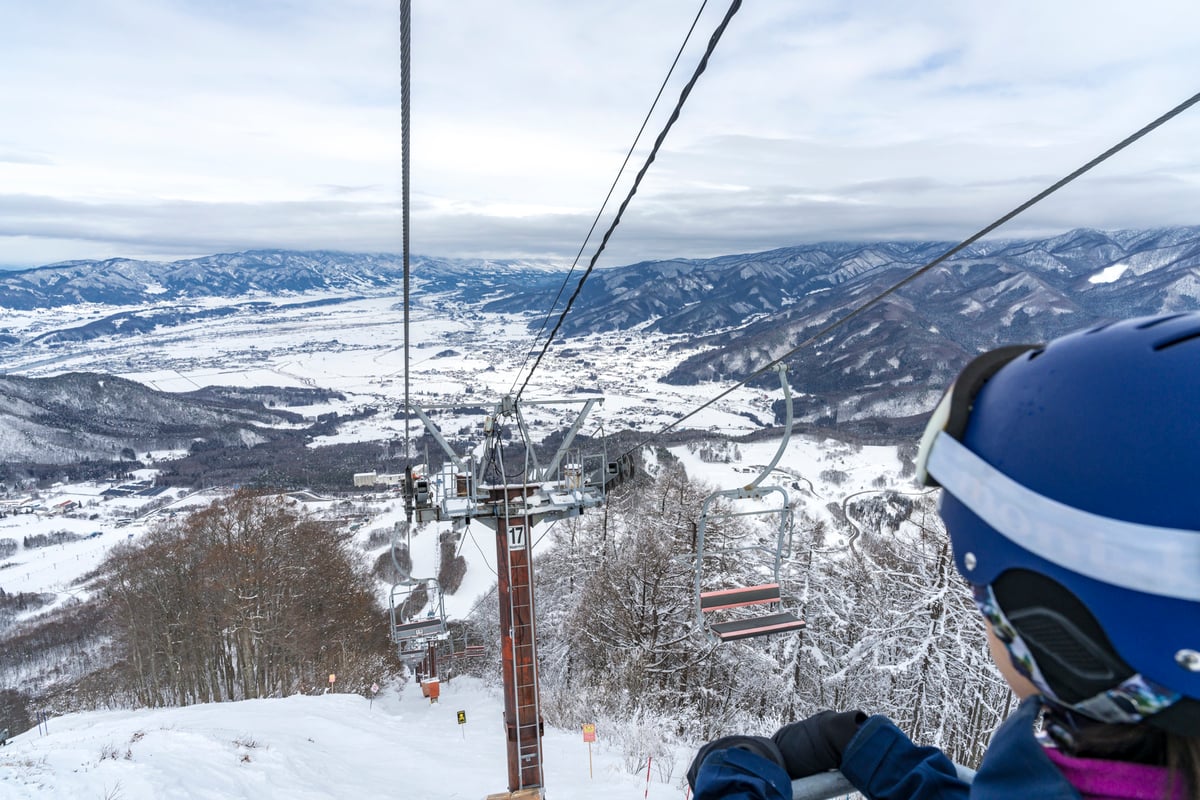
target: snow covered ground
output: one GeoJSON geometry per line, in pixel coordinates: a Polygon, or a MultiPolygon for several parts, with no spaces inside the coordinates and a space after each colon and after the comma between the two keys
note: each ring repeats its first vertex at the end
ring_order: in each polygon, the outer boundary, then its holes
{"type": "MultiPolygon", "coordinates": [[[[508,789],[502,699],[471,678],[459,677],[442,687],[439,703],[432,704],[410,685],[384,687],[372,702],[358,695],[336,693],[151,710],[91,712],[54,718],[45,726],[16,735],[0,753],[0,800],[169,800],[176,797],[197,800],[312,800],[332,798],[438,800],[478,799],[508,789]],[[458,725],[457,711],[466,712],[466,725],[458,725]]],[[[546,798],[566,800],[612,800],[616,798],[682,798],[689,753],[679,752],[672,774],[664,775],[651,762],[649,783],[644,759],[635,775],[625,768],[620,750],[607,741],[601,728],[591,749],[592,773],[589,777],[589,751],[580,731],[547,730],[543,740],[546,798]]]]}

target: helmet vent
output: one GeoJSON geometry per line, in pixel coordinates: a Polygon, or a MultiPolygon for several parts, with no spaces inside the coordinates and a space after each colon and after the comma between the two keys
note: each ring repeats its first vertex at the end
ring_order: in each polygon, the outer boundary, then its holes
{"type": "Polygon", "coordinates": [[[1091,329],[1086,332],[1087,335],[1098,333],[1104,330],[1114,324],[1111,320],[1110,322],[1106,322],[1096,327],[1091,329]]]}
{"type": "Polygon", "coordinates": [[[1080,702],[1112,687],[1135,672],[1115,651],[1095,616],[1072,592],[1051,577],[1020,568],[1014,568],[1002,572],[992,584],[998,604],[1026,645],[1052,690],[1066,703],[1080,702]]]}
{"type": "Polygon", "coordinates": [[[1196,330],[1161,342],[1156,343],[1152,348],[1156,351],[1160,351],[1183,343],[1195,339],[1200,338],[1200,330],[1196,330]]]}
{"type": "Polygon", "coordinates": [[[1065,673],[1078,681],[1098,682],[1111,685],[1123,678],[1121,665],[1108,652],[1065,616],[1057,611],[1043,607],[1030,607],[1010,614],[1009,618],[1021,636],[1033,651],[1040,666],[1049,667],[1051,661],[1058,669],[1051,669],[1051,673],[1065,673]]]}
{"type": "Polygon", "coordinates": [[[1185,312],[1183,313],[1176,313],[1151,319],[1134,327],[1139,330],[1145,330],[1156,326],[1189,315],[1185,312]]]}

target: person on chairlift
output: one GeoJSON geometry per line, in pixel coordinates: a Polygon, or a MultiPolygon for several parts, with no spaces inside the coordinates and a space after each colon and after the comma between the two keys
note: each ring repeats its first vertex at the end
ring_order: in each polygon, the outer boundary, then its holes
{"type": "Polygon", "coordinates": [[[1200,312],[1121,321],[1060,337],[1043,346],[1005,347],[978,357],[963,370],[931,417],[918,458],[918,477],[928,486],[942,486],[939,512],[951,539],[957,569],[968,584],[981,614],[994,661],[1021,703],[996,730],[972,783],[959,778],[955,765],[937,748],[917,745],[886,716],[830,709],[782,727],[771,736],[729,735],[701,746],[686,775],[696,800],[791,800],[791,781],[837,768],[869,800],[924,800],[934,798],[1065,800],[1182,800],[1200,797],[1200,489],[1200,312]]]}

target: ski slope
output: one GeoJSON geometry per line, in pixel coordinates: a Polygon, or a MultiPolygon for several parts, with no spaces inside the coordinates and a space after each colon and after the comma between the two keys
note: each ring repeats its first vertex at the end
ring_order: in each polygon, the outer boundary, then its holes
{"type": "MultiPolygon", "coordinates": [[[[315,800],[322,798],[441,800],[478,799],[508,789],[502,698],[472,678],[460,677],[442,686],[440,702],[431,705],[411,683],[384,687],[373,701],[354,694],[335,693],[172,708],[75,713],[51,719],[47,725],[16,735],[0,752],[0,800],[60,800],[70,798],[105,800],[238,800],[315,800]],[[457,724],[459,710],[466,712],[466,725],[457,724]]],[[[635,775],[624,767],[620,748],[606,740],[601,728],[592,747],[592,774],[589,778],[589,754],[580,732],[547,728],[544,740],[545,796],[567,800],[611,800],[618,797],[663,799],[684,797],[683,775],[692,754],[679,752],[672,774],[666,775],[652,762],[649,783],[644,758],[635,775]]]]}

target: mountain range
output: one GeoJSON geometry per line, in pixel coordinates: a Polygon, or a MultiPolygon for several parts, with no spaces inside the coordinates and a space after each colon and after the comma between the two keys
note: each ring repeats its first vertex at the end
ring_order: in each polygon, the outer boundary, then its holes
{"type": "MultiPolygon", "coordinates": [[[[1200,309],[1200,226],[1130,231],[1075,230],[1050,238],[978,242],[894,291],[888,289],[950,249],[948,242],[829,242],[712,258],[651,261],[593,271],[562,323],[557,342],[585,336],[628,337],[651,333],[672,335],[674,357],[661,380],[669,384],[734,383],[782,356],[789,366],[797,419],[810,424],[885,434],[910,434],[941,390],[972,354],[1003,343],[1035,342],[1113,318],[1200,309]]],[[[254,251],[167,262],[116,260],[68,262],[0,275],[0,308],[23,310],[89,304],[90,313],[34,335],[0,325],[0,355],[98,339],[130,336],[201,320],[333,304],[365,296],[401,297],[404,262],[396,255],[329,252],[254,251]]],[[[470,309],[485,328],[490,314],[523,315],[533,332],[556,319],[581,277],[544,262],[412,257],[412,292],[431,308],[470,309]]],[[[2,387],[8,400],[0,415],[10,418],[32,401],[9,382],[2,387]]],[[[254,441],[251,427],[241,427],[241,442],[254,441]]],[[[773,375],[753,381],[769,387],[773,375]]],[[[60,412],[66,394],[56,389],[60,412]]]]}

